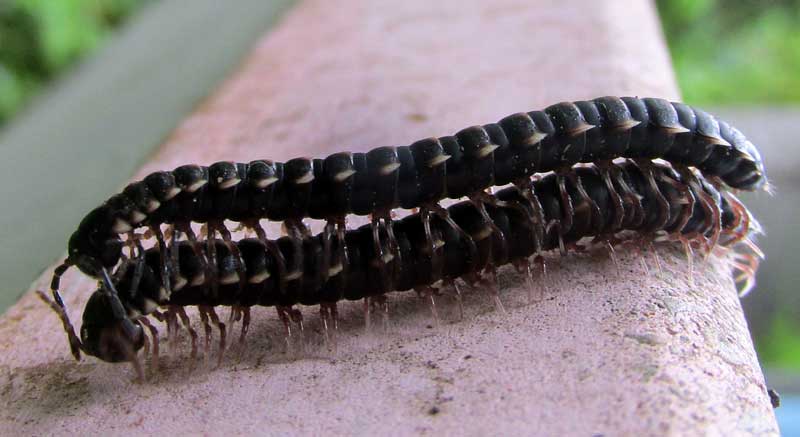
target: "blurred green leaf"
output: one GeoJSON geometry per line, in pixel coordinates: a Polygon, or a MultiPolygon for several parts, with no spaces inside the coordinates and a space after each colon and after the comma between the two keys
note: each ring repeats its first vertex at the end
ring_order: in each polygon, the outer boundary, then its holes
{"type": "Polygon", "coordinates": [[[785,369],[800,370],[800,331],[800,324],[785,313],[778,313],[772,321],[772,325],[769,334],[765,336],[757,342],[757,348],[760,359],[765,363],[771,366],[785,369]]]}
{"type": "Polygon", "coordinates": [[[98,47],[110,32],[149,0],[0,0],[0,126],[26,103],[44,83],[52,79],[98,47]]]}
{"type": "Polygon", "coordinates": [[[50,72],[57,71],[68,65],[82,54],[96,47],[104,30],[89,13],[86,1],[80,0],[17,0],[19,6],[34,18],[37,22],[45,62],[50,72]]]}
{"type": "Polygon", "coordinates": [[[659,0],[658,4],[681,90],[686,101],[697,104],[740,104],[795,103],[800,101],[800,18],[800,0],[703,0],[699,1],[679,0],[659,0]]]}

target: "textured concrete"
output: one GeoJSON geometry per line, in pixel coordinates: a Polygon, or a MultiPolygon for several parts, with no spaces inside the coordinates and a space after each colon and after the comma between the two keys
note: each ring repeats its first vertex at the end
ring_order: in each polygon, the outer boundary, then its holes
{"type": "MultiPolygon", "coordinates": [[[[69,360],[67,347],[55,317],[32,296],[26,296],[0,320],[0,427],[19,434],[77,433],[344,434],[407,434],[688,435],[776,434],[777,428],[743,316],[725,261],[713,258],[690,287],[686,265],[672,248],[662,247],[663,275],[646,274],[632,250],[620,252],[621,274],[602,253],[551,259],[549,279],[536,281],[548,289],[544,302],[526,306],[520,277],[507,268],[501,271],[502,299],[509,312],[497,312],[483,289],[468,290],[464,321],[458,321],[452,299],[439,298],[442,326],[436,329],[424,304],[408,294],[391,297],[390,329],[364,331],[360,303],[344,305],[337,351],[324,350],[315,309],[304,309],[308,325],[304,341],[296,341],[290,353],[284,351],[279,323],[267,308],[256,311],[246,352],[237,360],[232,353],[220,369],[188,369],[186,346],[165,361],[163,370],[147,384],[132,384],[130,368],[91,361],[77,364],[69,360]]],[[[317,156],[341,149],[364,150],[375,145],[400,144],[559,101],[612,94],[678,97],[652,7],[648,2],[604,1],[476,1],[333,2],[303,2],[258,46],[242,69],[176,131],[141,173],[190,161],[206,163],[220,159],[287,158],[303,154],[317,156]]],[[[70,307],[78,309],[93,285],[73,272],[63,283],[70,307]]]]}

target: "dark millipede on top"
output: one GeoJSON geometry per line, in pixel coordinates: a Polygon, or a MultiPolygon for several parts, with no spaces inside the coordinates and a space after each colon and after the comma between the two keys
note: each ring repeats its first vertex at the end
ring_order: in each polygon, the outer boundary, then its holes
{"type": "Polygon", "coordinates": [[[156,172],[132,184],[87,215],[70,239],[67,264],[77,266],[85,273],[99,278],[101,267],[110,268],[118,262],[122,244],[118,236],[138,227],[177,224],[220,222],[226,219],[246,223],[264,219],[294,223],[304,218],[339,220],[347,214],[387,216],[392,209],[424,207],[444,199],[471,196],[493,186],[510,184],[538,173],[556,170],[580,163],[601,162],[621,157],[636,159],[663,159],[676,166],[691,166],[735,189],[754,190],[767,184],[759,152],[738,130],[701,110],[658,98],[602,97],[594,100],[555,104],[541,111],[514,114],[492,124],[467,128],[451,136],[420,140],[408,146],[377,148],[365,153],[338,152],[323,159],[295,158],[284,163],[262,160],[245,163],[219,162],[210,166],[186,165],[171,171],[156,172]]]}

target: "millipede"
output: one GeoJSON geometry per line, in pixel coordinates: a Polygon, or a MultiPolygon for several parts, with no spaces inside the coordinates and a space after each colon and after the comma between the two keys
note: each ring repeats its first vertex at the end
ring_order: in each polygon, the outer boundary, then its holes
{"type": "Polygon", "coordinates": [[[691,262],[694,246],[707,251],[722,246],[734,251],[732,262],[747,293],[752,284],[760,252],[750,238],[760,227],[732,193],[721,191],[701,175],[681,173],[666,164],[627,160],[599,166],[589,165],[533,178],[525,191],[514,185],[492,194],[493,201],[482,207],[468,200],[449,206],[444,214],[427,217],[424,210],[393,222],[391,227],[376,228],[370,224],[344,232],[343,238],[333,238],[327,233],[301,236],[299,246],[292,235],[265,242],[260,237],[231,241],[210,236],[199,252],[191,240],[174,241],[171,245],[143,249],[137,240],[141,256],[127,258],[103,281],[86,304],[79,339],[61,305],[38,292],[60,316],[76,360],[82,352],[109,362],[131,361],[142,376],[138,350],[149,344],[144,329],[151,331],[154,361],[158,353],[158,334],[147,315],[166,322],[168,331],[177,331],[180,321],[192,336],[192,356],[196,355],[198,334],[190,325],[184,307],[197,305],[206,334],[207,349],[213,323],[220,332],[219,359],[224,351],[227,328],[213,309],[218,306],[230,306],[233,319],[242,319],[240,342],[245,340],[252,305],[275,307],[289,337],[292,323],[302,324],[302,315],[295,305],[318,305],[327,337],[329,327],[337,328],[338,301],[363,299],[384,305],[388,292],[413,290],[432,299],[439,288],[447,287],[460,297],[458,281],[484,284],[501,309],[495,275],[500,265],[511,264],[526,274],[530,298],[533,294],[535,265],[542,274],[546,271],[542,252],[579,250],[581,241],[604,245],[613,258],[614,246],[632,237],[647,245],[663,240],[679,241],[691,262]],[[174,261],[168,288],[160,271],[166,257],[174,261]],[[302,258],[299,275],[279,268],[293,262],[302,258]],[[214,287],[208,283],[209,257],[215,257],[214,287]],[[751,252],[736,251],[741,244],[751,252]]]}
{"type": "MultiPolygon", "coordinates": [[[[58,290],[61,276],[73,265],[86,274],[104,281],[106,288],[114,288],[108,270],[119,264],[126,241],[121,237],[145,226],[161,248],[167,244],[160,225],[171,226],[174,240],[184,234],[198,256],[202,250],[190,223],[203,223],[212,242],[218,233],[232,250],[237,250],[223,221],[232,220],[254,231],[275,257],[280,249],[267,236],[259,220],[282,221],[298,255],[287,264],[278,265],[283,283],[298,275],[304,262],[300,242],[310,235],[303,218],[325,220],[325,241],[336,239],[340,251],[345,252],[346,215],[370,215],[374,235],[386,229],[393,242],[391,210],[420,208],[423,223],[435,215],[446,220],[447,210],[437,204],[441,199],[468,197],[486,220],[486,208],[497,200],[485,192],[491,187],[513,184],[526,191],[529,179],[535,174],[556,171],[558,180],[576,163],[595,163],[606,179],[606,168],[612,159],[663,160],[691,178],[690,166],[719,187],[748,190],[768,187],[762,161],[754,145],[737,129],[705,112],[687,105],[656,98],[603,97],[592,100],[554,104],[543,110],[514,114],[494,123],[466,128],[451,136],[423,139],[408,146],[376,148],[365,153],[338,152],[323,159],[297,158],[284,163],[261,160],[246,163],[218,162],[209,166],[185,165],[170,171],[155,172],[132,184],[87,214],[69,240],[67,258],[54,272],[50,287],[56,303],[63,306],[58,290]]],[[[167,292],[173,287],[169,280],[172,260],[163,256],[160,271],[167,292]]],[[[217,287],[215,265],[208,265],[208,284],[217,287]]],[[[216,262],[216,244],[207,244],[210,263],[216,262]]],[[[385,250],[399,257],[398,246],[392,242],[385,250]]],[[[379,262],[384,271],[389,268],[380,257],[379,262]]]]}

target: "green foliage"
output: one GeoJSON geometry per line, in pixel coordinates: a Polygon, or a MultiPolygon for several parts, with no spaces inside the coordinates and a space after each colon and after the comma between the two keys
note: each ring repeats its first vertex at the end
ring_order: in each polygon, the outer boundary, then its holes
{"type": "MultiPolygon", "coordinates": [[[[681,88],[687,101],[698,104],[787,103],[800,102],[800,0],[657,0],[681,88]]],[[[45,83],[99,46],[110,31],[148,0],[0,0],[0,125],[19,109],[45,83]]]]}
{"type": "Polygon", "coordinates": [[[24,104],[41,86],[88,53],[97,48],[108,33],[147,0],[0,0],[0,125],[21,108],[24,104]]]}
{"type": "Polygon", "coordinates": [[[772,320],[772,325],[768,334],[758,340],[756,344],[760,359],[766,364],[772,367],[797,370],[800,369],[800,335],[800,323],[785,313],[778,313],[772,320]]]}
{"type": "Polygon", "coordinates": [[[800,14],[800,0],[659,0],[658,4],[681,90],[686,101],[697,104],[800,103],[800,14]]]}

